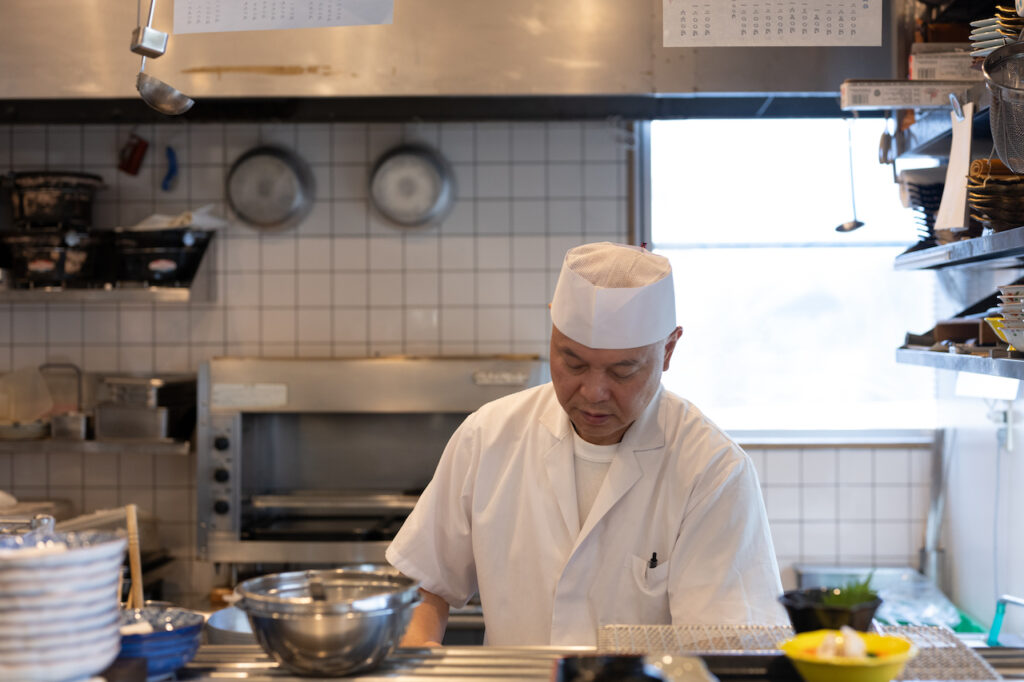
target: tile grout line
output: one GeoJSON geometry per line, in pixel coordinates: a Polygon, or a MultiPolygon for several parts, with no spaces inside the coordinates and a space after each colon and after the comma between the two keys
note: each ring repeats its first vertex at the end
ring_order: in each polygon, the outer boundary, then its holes
{"type": "Polygon", "coordinates": [[[472,124],[470,128],[470,139],[473,186],[472,204],[473,216],[473,316],[472,342],[475,354],[480,352],[480,340],[479,336],[480,320],[480,298],[477,283],[479,279],[480,204],[479,189],[478,143],[477,138],[477,124],[472,124]]]}
{"type": "Polygon", "coordinates": [[[330,222],[330,248],[328,252],[328,257],[330,276],[330,285],[328,293],[328,299],[330,308],[328,317],[329,331],[328,337],[330,346],[329,357],[337,357],[335,335],[335,326],[336,322],[335,309],[336,270],[335,265],[336,220],[335,185],[335,130],[336,124],[331,124],[327,126],[328,142],[328,218],[330,222]]]}

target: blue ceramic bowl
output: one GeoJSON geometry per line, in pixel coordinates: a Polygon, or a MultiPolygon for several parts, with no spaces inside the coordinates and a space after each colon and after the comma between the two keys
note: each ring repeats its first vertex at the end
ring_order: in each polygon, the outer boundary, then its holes
{"type": "Polygon", "coordinates": [[[196,641],[201,641],[201,638],[195,636],[178,641],[154,643],[155,642],[134,645],[122,643],[121,650],[122,655],[128,657],[145,657],[169,655],[177,654],[190,648],[194,645],[196,641]]]}
{"type": "Polygon", "coordinates": [[[144,658],[146,661],[147,679],[156,679],[174,672],[185,666],[195,655],[200,645],[200,638],[196,638],[188,647],[162,654],[138,655],[126,655],[124,651],[119,654],[118,659],[144,658]]]}
{"type": "Polygon", "coordinates": [[[147,621],[154,629],[151,633],[123,635],[121,639],[121,649],[118,659],[145,659],[147,664],[147,679],[157,679],[170,674],[187,664],[195,655],[200,645],[204,617],[200,613],[173,607],[149,606],[142,609],[123,610],[119,621],[122,626],[147,621]]]}
{"type": "Polygon", "coordinates": [[[120,625],[124,626],[144,622],[148,623],[153,627],[153,632],[142,634],[122,635],[122,643],[137,643],[185,639],[200,634],[205,620],[202,614],[185,609],[173,607],[148,606],[141,609],[126,609],[121,612],[120,625]]]}

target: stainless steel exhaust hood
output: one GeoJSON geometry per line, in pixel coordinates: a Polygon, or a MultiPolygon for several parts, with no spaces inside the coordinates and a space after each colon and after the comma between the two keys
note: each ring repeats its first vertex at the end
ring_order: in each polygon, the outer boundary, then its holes
{"type": "MultiPolygon", "coordinates": [[[[661,48],[661,0],[579,0],[570,3],[545,0],[396,0],[393,25],[171,36],[166,55],[147,63],[147,71],[195,98],[292,97],[643,95],[674,93],[752,93],[835,92],[844,78],[887,78],[899,75],[900,40],[912,10],[913,0],[885,0],[884,45],[870,48],[661,48]]],[[[0,22],[0,100],[134,98],[138,56],[129,51],[131,33],[136,24],[136,3],[122,0],[4,0],[0,22]]],[[[172,2],[158,3],[154,27],[172,27],[172,2]]]]}

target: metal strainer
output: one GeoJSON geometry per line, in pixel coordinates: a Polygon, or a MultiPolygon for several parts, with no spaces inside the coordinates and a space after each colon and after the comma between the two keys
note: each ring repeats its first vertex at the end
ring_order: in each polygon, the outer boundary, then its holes
{"type": "Polygon", "coordinates": [[[1024,173],[1024,43],[1017,42],[999,48],[988,55],[983,64],[983,72],[992,97],[990,119],[994,144],[1000,160],[1015,173],[1024,173]]]}

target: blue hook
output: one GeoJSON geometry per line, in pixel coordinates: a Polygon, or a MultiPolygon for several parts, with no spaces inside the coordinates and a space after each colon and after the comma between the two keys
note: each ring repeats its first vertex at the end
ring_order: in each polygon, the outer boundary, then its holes
{"type": "Polygon", "coordinates": [[[177,177],[178,171],[178,165],[175,150],[170,146],[166,146],[166,155],[168,166],[167,171],[161,183],[161,189],[166,192],[171,191],[177,177]]]}

